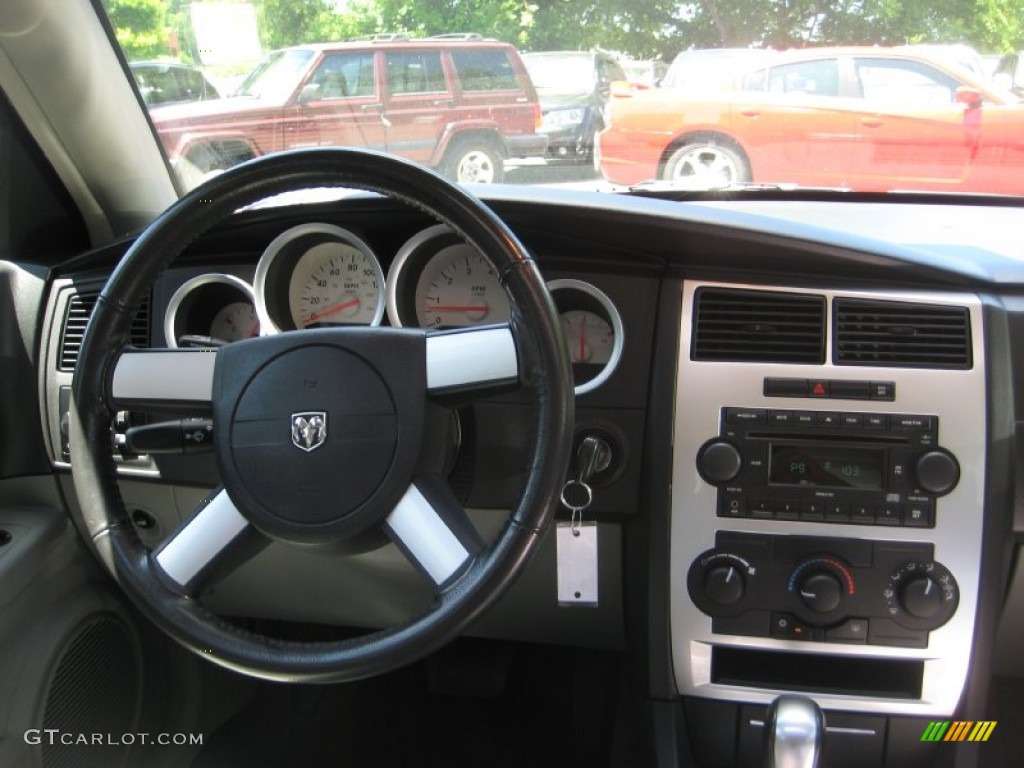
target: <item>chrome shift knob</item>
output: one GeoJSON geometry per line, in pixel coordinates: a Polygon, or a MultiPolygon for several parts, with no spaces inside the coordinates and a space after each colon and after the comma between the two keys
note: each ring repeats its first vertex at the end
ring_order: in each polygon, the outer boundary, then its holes
{"type": "Polygon", "coordinates": [[[815,768],[818,762],[825,730],[823,714],[815,702],[809,698],[796,695],[781,695],[770,705],[768,720],[768,744],[767,765],[771,768],[815,768]]]}

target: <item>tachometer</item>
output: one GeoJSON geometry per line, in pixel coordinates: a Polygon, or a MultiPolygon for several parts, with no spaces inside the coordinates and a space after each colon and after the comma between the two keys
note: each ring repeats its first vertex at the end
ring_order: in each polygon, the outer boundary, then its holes
{"type": "Polygon", "coordinates": [[[331,224],[312,223],[294,227],[281,234],[268,246],[257,267],[255,282],[258,315],[263,327],[271,332],[338,325],[376,325],[381,321],[385,308],[385,281],[379,262],[371,249],[353,233],[331,224]]]}
{"type": "Polygon", "coordinates": [[[426,265],[417,282],[416,291],[416,316],[420,327],[435,328],[461,327],[508,321],[510,309],[508,299],[489,260],[467,244],[456,244],[440,250],[426,265]]]}
{"type": "Polygon", "coordinates": [[[446,226],[438,225],[422,231],[403,245],[396,257],[389,274],[388,311],[392,324],[430,328],[454,328],[506,322],[511,318],[509,300],[490,261],[446,226]]]}

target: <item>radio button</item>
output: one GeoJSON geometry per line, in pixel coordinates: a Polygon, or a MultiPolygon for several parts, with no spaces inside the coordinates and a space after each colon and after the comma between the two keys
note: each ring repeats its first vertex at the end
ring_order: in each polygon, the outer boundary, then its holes
{"type": "Polygon", "coordinates": [[[890,418],[891,429],[895,430],[925,432],[931,432],[935,430],[934,421],[934,417],[923,415],[892,415],[890,418]]]}
{"type": "Polygon", "coordinates": [[[726,441],[713,438],[703,445],[697,455],[697,468],[702,478],[711,485],[718,485],[729,482],[738,476],[743,466],[743,459],[737,447],[726,441]]]}
{"type": "Polygon", "coordinates": [[[907,527],[926,528],[934,527],[934,511],[930,500],[917,500],[915,501],[909,501],[903,505],[903,526],[907,527]]]}
{"type": "Polygon", "coordinates": [[[786,411],[770,411],[768,417],[768,424],[775,425],[789,426],[797,424],[796,413],[795,411],[786,411]]]}
{"type": "Polygon", "coordinates": [[[840,425],[845,428],[861,428],[863,425],[863,418],[861,414],[857,413],[844,413],[840,415],[840,425]]]}
{"type": "Polygon", "coordinates": [[[840,425],[840,414],[833,412],[818,412],[817,422],[819,426],[836,427],[840,425]]]}
{"type": "Polygon", "coordinates": [[[902,511],[900,505],[896,503],[888,503],[879,506],[876,510],[875,522],[877,525],[894,526],[900,526],[902,521],[902,511]]]}
{"type": "Polygon", "coordinates": [[[819,522],[824,521],[825,517],[825,502],[817,499],[803,501],[801,505],[800,515],[800,519],[804,521],[819,522]]]}
{"type": "Polygon", "coordinates": [[[793,499],[781,499],[776,504],[776,519],[783,520],[796,520],[800,518],[799,502],[793,499]]]}
{"type": "Polygon", "coordinates": [[[771,499],[763,498],[757,498],[751,500],[749,507],[750,516],[754,518],[765,519],[772,519],[775,514],[775,504],[771,499]]]}
{"type": "Polygon", "coordinates": [[[826,501],[825,516],[826,522],[849,522],[850,516],[849,504],[844,502],[826,501]]]}
{"type": "Polygon", "coordinates": [[[874,508],[872,504],[866,503],[852,503],[850,511],[850,522],[856,524],[873,524],[875,520],[874,508]]]}
{"type": "Polygon", "coordinates": [[[957,485],[960,475],[959,465],[951,454],[941,450],[931,450],[920,456],[915,465],[915,476],[919,487],[930,493],[941,495],[949,492],[957,485]]]}
{"type": "Polygon", "coordinates": [[[766,421],[766,411],[762,409],[740,408],[730,408],[725,408],[725,419],[726,423],[735,424],[764,424],[766,421]]]}

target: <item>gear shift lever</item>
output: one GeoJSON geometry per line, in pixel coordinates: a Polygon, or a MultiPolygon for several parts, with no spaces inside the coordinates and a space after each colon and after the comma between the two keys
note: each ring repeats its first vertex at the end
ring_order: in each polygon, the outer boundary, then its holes
{"type": "Polygon", "coordinates": [[[795,695],[782,695],[775,699],[768,709],[768,745],[767,768],[816,768],[821,751],[822,740],[825,730],[823,714],[815,702],[807,697],[795,695]]]}

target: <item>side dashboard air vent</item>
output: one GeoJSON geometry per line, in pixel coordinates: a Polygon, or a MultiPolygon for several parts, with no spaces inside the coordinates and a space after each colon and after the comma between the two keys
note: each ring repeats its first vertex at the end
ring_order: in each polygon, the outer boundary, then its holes
{"type": "Polygon", "coordinates": [[[732,289],[702,288],[697,290],[694,317],[694,335],[691,356],[693,360],[823,364],[825,357],[825,298],[818,295],[732,289]]]}
{"type": "MultiPolygon", "coordinates": [[[[85,330],[98,298],[98,291],[73,293],[68,302],[60,342],[58,367],[60,371],[73,371],[78,358],[85,330]]],[[[129,333],[129,341],[134,347],[149,347],[150,311],[150,303],[148,297],[142,303],[132,320],[129,333]]]]}
{"type": "Polygon", "coordinates": [[[838,365],[849,365],[965,369],[972,368],[972,348],[968,309],[964,307],[837,298],[834,302],[835,324],[834,362],[838,365]]]}

